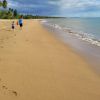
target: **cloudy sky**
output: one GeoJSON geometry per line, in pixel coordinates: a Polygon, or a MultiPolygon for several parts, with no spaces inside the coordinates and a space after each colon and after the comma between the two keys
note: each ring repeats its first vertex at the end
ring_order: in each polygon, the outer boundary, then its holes
{"type": "Polygon", "coordinates": [[[74,17],[100,17],[100,0],[8,0],[8,7],[16,8],[20,13],[34,14],[41,15],[59,16],[74,17]]]}

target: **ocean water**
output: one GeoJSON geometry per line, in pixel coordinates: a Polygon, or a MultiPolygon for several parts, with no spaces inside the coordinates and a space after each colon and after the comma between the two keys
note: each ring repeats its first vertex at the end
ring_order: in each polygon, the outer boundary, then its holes
{"type": "Polygon", "coordinates": [[[100,39],[100,18],[65,18],[61,19],[53,19],[47,20],[52,23],[57,24],[63,28],[70,28],[77,31],[81,31],[85,33],[88,33],[94,36],[98,39],[100,39]]]}
{"type": "Polygon", "coordinates": [[[76,52],[80,54],[84,57],[87,62],[89,62],[93,69],[95,69],[95,71],[99,73],[100,76],[100,18],[60,18],[58,19],[49,19],[43,20],[41,21],[44,26],[45,27],[50,31],[52,31],[56,37],[65,43],[70,45],[73,49],[76,52]]]}
{"type": "Polygon", "coordinates": [[[63,18],[59,19],[51,19],[47,20],[48,24],[52,26],[53,27],[60,29],[62,29],[64,31],[69,31],[67,30],[71,31],[70,33],[77,36],[78,37],[83,40],[89,42],[98,46],[100,46],[100,18],[63,18]]]}

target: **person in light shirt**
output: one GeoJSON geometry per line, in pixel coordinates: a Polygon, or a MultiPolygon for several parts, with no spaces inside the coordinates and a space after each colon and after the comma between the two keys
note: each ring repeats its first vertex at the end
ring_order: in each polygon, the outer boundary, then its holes
{"type": "Polygon", "coordinates": [[[23,25],[23,16],[21,16],[18,22],[21,29],[22,29],[23,25]]]}

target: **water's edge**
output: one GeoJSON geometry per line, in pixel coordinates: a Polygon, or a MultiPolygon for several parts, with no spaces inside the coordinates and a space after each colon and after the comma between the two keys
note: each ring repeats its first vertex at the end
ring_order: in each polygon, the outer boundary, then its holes
{"type": "MultiPolygon", "coordinates": [[[[59,26],[55,25],[52,24],[51,26],[50,23],[45,22],[45,20],[42,20],[41,23],[48,31],[51,31],[56,38],[60,39],[60,41],[65,42],[63,43],[70,45],[73,50],[84,58],[85,58],[85,60],[91,65],[91,69],[92,67],[94,71],[100,75],[100,47],[98,42],[94,42],[94,39],[93,41],[91,40],[87,41],[89,40],[85,39],[87,40],[83,39],[77,38],[77,36],[75,33],[73,36],[74,31],[73,33],[73,30],[71,30],[67,29],[66,31],[62,30],[59,26]],[[93,43],[90,42],[92,41],[93,43]]],[[[84,38],[83,36],[82,38],[84,38]]]]}

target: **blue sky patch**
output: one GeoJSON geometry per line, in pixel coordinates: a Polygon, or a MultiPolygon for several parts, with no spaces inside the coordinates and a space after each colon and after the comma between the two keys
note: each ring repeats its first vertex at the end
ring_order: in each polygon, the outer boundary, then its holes
{"type": "Polygon", "coordinates": [[[79,16],[88,17],[100,17],[100,0],[8,0],[8,7],[10,7],[14,8],[18,10],[18,12],[26,14],[40,15],[53,16],[59,16],[74,17],[81,17],[79,16]]]}

